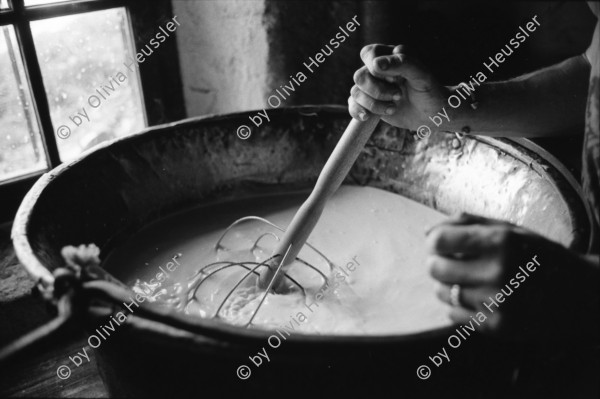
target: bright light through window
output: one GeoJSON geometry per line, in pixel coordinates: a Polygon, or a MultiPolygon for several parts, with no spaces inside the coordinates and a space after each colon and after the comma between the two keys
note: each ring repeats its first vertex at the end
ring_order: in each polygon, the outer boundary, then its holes
{"type": "Polygon", "coordinates": [[[64,2],[69,0],[24,0],[25,7],[26,6],[30,6],[47,4],[64,2]]]}
{"type": "Polygon", "coordinates": [[[60,156],[63,161],[72,159],[85,150],[103,141],[132,134],[144,127],[145,122],[138,71],[135,65],[131,66],[134,54],[131,47],[127,15],[123,7],[32,22],[31,27],[46,90],[60,156]]]}
{"type": "Polygon", "coordinates": [[[36,115],[31,96],[31,90],[25,75],[21,55],[18,48],[14,30],[11,26],[2,26],[0,32],[0,180],[6,180],[24,174],[40,170],[47,167],[46,159],[36,115]]]}

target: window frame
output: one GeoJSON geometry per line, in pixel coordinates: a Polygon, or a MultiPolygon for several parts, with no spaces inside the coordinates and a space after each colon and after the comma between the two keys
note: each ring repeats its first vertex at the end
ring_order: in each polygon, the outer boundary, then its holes
{"type": "MultiPolygon", "coordinates": [[[[124,7],[130,22],[130,36],[133,40],[134,50],[138,53],[157,29],[173,16],[172,8],[170,0],[155,0],[151,2],[130,0],[77,0],[25,7],[24,0],[8,0],[9,8],[0,10],[0,26],[13,25],[15,32],[18,46],[25,70],[25,74],[31,89],[33,111],[40,129],[42,146],[48,165],[46,169],[5,180],[0,182],[0,223],[12,221],[20,203],[27,192],[41,175],[61,164],[57,144],[57,138],[52,122],[41,71],[30,26],[31,21],[124,7]]],[[[161,49],[145,62],[139,65],[142,101],[146,114],[146,120],[149,127],[186,118],[176,41],[175,37],[161,44],[161,49]]]]}

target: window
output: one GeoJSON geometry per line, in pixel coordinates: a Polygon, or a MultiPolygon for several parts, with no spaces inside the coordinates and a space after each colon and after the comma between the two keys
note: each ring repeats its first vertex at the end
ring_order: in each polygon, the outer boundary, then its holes
{"type": "Polygon", "coordinates": [[[73,159],[83,151],[100,142],[139,131],[146,125],[145,116],[140,95],[141,91],[139,76],[136,68],[129,72],[123,65],[135,56],[131,44],[127,14],[124,8],[112,9],[54,18],[32,22],[31,29],[44,82],[52,120],[56,133],[60,158],[64,161],[73,159]],[[122,69],[129,75],[121,84],[114,76],[122,69]]]}
{"type": "Polygon", "coordinates": [[[16,45],[16,36],[13,28],[9,26],[2,26],[1,31],[2,37],[0,41],[0,75],[4,77],[0,82],[0,129],[0,180],[9,179],[24,174],[45,169],[48,165],[46,156],[43,150],[40,131],[32,104],[31,91],[26,77],[22,60],[18,57],[19,49],[16,45]]]}
{"type": "Polygon", "coordinates": [[[147,126],[173,121],[184,117],[175,39],[170,40],[138,67],[131,67],[136,55],[163,22],[173,17],[169,0],[146,2],[131,0],[0,0],[0,127],[0,221],[11,220],[22,197],[40,175],[63,162],[72,160],[84,151],[102,142],[137,132],[147,126]]]}

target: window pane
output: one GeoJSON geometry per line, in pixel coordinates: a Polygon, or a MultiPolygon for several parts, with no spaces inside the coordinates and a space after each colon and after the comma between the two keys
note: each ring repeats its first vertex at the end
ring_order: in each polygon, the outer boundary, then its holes
{"type": "Polygon", "coordinates": [[[31,26],[43,76],[60,155],[63,161],[70,160],[85,150],[103,141],[132,134],[146,126],[141,100],[138,70],[134,61],[127,15],[123,8],[106,10],[32,22],[31,26]]]}
{"type": "Polygon", "coordinates": [[[0,0],[0,9],[4,9],[8,8],[8,4],[7,0],[0,0]]]}
{"type": "Polygon", "coordinates": [[[25,0],[24,2],[25,6],[41,5],[43,4],[58,3],[67,1],[69,0],[25,0]]]}
{"type": "Polygon", "coordinates": [[[0,30],[0,168],[0,181],[8,179],[31,172],[45,169],[47,165],[36,115],[32,103],[30,87],[26,78],[13,27],[4,25],[0,30]]]}

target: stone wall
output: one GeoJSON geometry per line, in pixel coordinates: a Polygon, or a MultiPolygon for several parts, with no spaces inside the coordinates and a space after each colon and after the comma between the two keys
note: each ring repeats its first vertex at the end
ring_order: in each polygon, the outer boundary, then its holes
{"type": "Polygon", "coordinates": [[[498,51],[515,32],[520,24],[537,14],[542,24],[534,36],[494,75],[494,79],[510,78],[582,52],[589,44],[595,19],[584,2],[530,2],[508,3],[498,0],[486,2],[398,1],[349,1],[205,0],[173,0],[173,11],[181,22],[177,37],[187,116],[268,108],[268,98],[284,85],[299,71],[307,72],[304,64],[325,46],[345,24],[357,15],[361,26],[327,57],[314,73],[306,74],[306,78],[279,106],[306,104],[346,104],[354,71],[362,65],[359,55],[360,49],[366,43],[405,44],[435,72],[445,84],[455,84],[480,70],[483,61],[498,51]]]}
{"type": "Polygon", "coordinates": [[[258,108],[263,104],[267,88],[269,51],[267,33],[263,22],[266,6],[264,0],[234,0],[204,1],[173,0],[173,12],[181,22],[177,37],[185,103],[188,116],[228,112],[258,108]]]}

